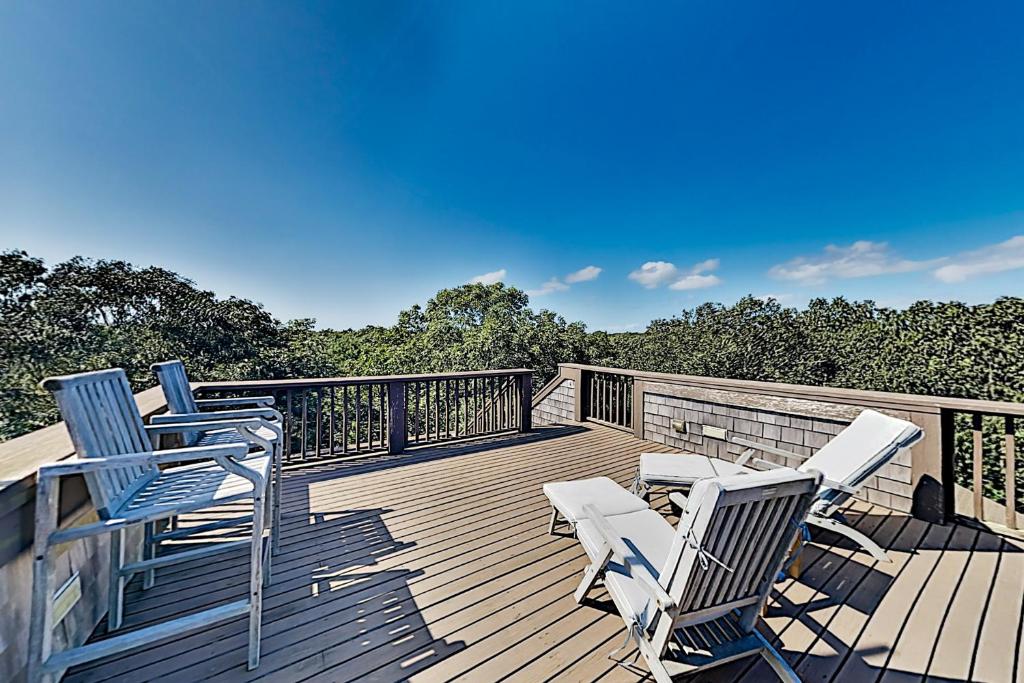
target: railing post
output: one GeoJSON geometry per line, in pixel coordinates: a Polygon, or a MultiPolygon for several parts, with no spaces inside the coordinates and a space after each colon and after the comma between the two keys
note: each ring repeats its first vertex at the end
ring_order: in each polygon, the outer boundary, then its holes
{"type": "Polygon", "coordinates": [[[631,413],[632,427],[635,438],[640,439],[644,439],[644,398],[645,384],[643,380],[632,377],[632,402],[631,413]]]}
{"type": "Polygon", "coordinates": [[[520,418],[519,431],[524,433],[532,431],[532,375],[528,374],[519,375],[520,413],[520,418]]]}
{"type": "Polygon", "coordinates": [[[405,449],[407,436],[406,413],[406,385],[404,381],[393,381],[387,383],[388,391],[388,452],[392,454],[402,453],[405,449]]]}
{"type": "Polygon", "coordinates": [[[911,513],[916,518],[933,523],[944,524],[952,517],[954,510],[954,484],[953,465],[955,449],[954,436],[953,412],[941,409],[939,413],[928,414],[916,413],[911,416],[912,421],[924,430],[924,438],[911,449],[912,506],[911,513]]]}
{"type": "Polygon", "coordinates": [[[584,421],[585,411],[586,392],[588,389],[584,386],[585,372],[578,368],[570,368],[562,367],[560,369],[563,379],[572,380],[574,383],[574,406],[573,421],[580,422],[584,421]]]}

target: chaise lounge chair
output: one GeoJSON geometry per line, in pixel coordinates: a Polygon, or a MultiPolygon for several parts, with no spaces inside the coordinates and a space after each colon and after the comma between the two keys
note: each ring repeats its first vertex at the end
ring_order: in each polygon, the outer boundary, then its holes
{"type": "MultiPolygon", "coordinates": [[[[884,550],[868,537],[848,525],[838,512],[839,507],[860,490],[864,483],[902,450],[909,448],[923,438],[923,430],[912,423],[871,410],[864,410],[852,423],[798,467],[799,471],[821,471],[825,478],[807,520],[808,524],[827,529],[852,540],[878,560],[890,561],[884,550]]],[[[733,462],[701,455],[642,453],[633,492],[645,498],[653,486],[689,487],[702,478],[747,474],[758,471],[746,466],[756,451],[788,459],[800,459],[804,457],[782,449],[736,437],[730,441],[747,449],[733,462]]],[[[753,462],[768,468],[781,468],[778,464],[755,458],[753,462]]]]}
{"type": "Polygon", "coordinates": [[[577,535],[591,561],[574,596],[579,604],[601,578],[627,629],[627,644],[632,638],[657,683],[670,683],[675,676],[689,674],[747,656],[761,654],[784,682],[800,680],[782,657],[754,627],[776,577],[821,484],[821,474],[784,469],[699,481],[684,500],[684,511],[675,530],[658,512],[648,509],[605,517],[594,503],[584,505],[585,516],[576,523],[577,535]]]}

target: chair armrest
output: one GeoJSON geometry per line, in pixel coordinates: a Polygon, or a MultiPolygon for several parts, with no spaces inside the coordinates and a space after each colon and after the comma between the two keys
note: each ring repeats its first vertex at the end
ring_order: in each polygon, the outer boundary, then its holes
{"type": "Polygon", "coordinates": [[[593,524],[598,533],[609,546],[614,554],[629,571],[630,575],[638,580],[640,584],[644,587],[662,610],[667,611],[675,608],[675,602],[651,573],[646,566],[641,563],[629,562],[633,553],[596,507],[591,504],[585,504],[583,509],[587,517],[593,524]]]}
{"type": "Polygon", "coordinates": [[[259,417],[247,418],[183,422],[173,422],[145,425],[146,432],[152,435],[174,434],[212,431],[222,429],[249,427],[256,428],[263,426],[263,421],[259,417]]]}
{"type": "Polygon", "coordinates": [[[859,489],[847,485],[843,483],[825,478],[822,478],[821,485],[830,489],[834,489],[851,495],[857,494],[859,489]]]}
{"type": "Polygon", "coordinates": [[[754,463],[764,467],[767,469],[791,469],[786,466],[759,458],[755,458],[754,463]]]}
{"type": "Polygon", "coordinates": [[[271,408],[255,408],[251,409],[227,410],[196,413],[168,413],[151,416],[150,424],[204,422],[216,420],[223,420],[257,418],[262,418],[268,420],[280,419],[280,413],[271,408]]]}
{"type": "Polygon", "coordinates": [[[39,476],[61,476],[79,473],[134,466],[154,466],[178,462],[190,462],[222,458],[245,459],[248,449],[245,444],[220,444],[220,445],[139,452],[95,458],[75,458],[41,466],[39,470],[39,476]]]}
{"type": "Polygon", "coordinates": [[[782,457],[789,457],[804,458],[807,456],[802,456],[793,452],[752,441],[738,437],[733,437],[730,441],[735,444],[743,446],[753,450],[782,457]]]}
{"type": "Polygon", "coordinates": [[[206,407],[256,406],[259,407],[269,407],[275,405],[275,398],[272,396],[256,396],[254,397],[242,397],[211,399],[198,399],[194,402],[201,408],[206,407]]]}
{"type": "Polygon", "coordinates": [[[685,511],[688,501],[688,497],[681,492],[677,491],[672,491],[674,492],[669,493],[669,497],[670,501],[681,509],[685,511]]]}

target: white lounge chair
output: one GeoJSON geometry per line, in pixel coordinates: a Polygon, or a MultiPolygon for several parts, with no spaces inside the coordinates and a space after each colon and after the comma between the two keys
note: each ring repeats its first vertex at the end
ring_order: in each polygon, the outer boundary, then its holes
{"type": "MultiPolygon", "coordinates": [[[[46,379],[41,386],[53,392],[72,440],[77,458],[41,467],[37,476],[32,603],[29,642],[28,678],[31,683],[52,680],[66,668],[234,618],[249,615],[249,669],[258,666],[263,585],[269,585],[271,477],[273,456],[268,451],[249,452],[253,443],[244,441],[155,451],[150,440],[163,434],[189,434],[228,429],[251,435],[262,423],[259,418],[239,418],[202,423],[144,425],[123,369],[114,369],[46,379]],[[239,600],[53,654],[54,547],[73,540],[110,534],[110,559],[108,631],[119,629],[122,623],[124,586],[136,574],[246,547],[250,548],[250,576],[247,595],[239,600]],[[131,527],[248,499],[253,502],[251,539],[207,544],[194,549],[127,562],[125,531],[131,527]],[[83,474],[100,521],[62,529],[58,527],[60,478],[83,474]]],[[[180,531],[178,537],[209,528],[203,525],[180,531]]]]}
{"type": "Polygon", "coordinates": [[[693,486],[676,529],[651,509],[606,517],[592,503],[584,506],[586,517],[577,521],[576,532],[591,562],[574,596],[579,604],[601,577],[628,631],[657,683],[670,683],[675,676],[692,673],[750,655],[761,654],[784,681],[800,681],[789,665],[754,627],[767,596],[818,490],[822,475],[791,470],[776,470],[700,481],[693,486]]]}
{"type": "MultiPolygon", "coordinates": [[[[201,422],[250,418],[259,420],[259,424],[250,434],[243,434],[237,429],[206,430],[185,435],[185,446],[204,446],[225,443],[240,443],[256,441],[274,454],[273,515],[273,551],[278,552],[280,540],[283,444],[283,416],[273,407],[275,400],[273,396],[238,397],[211,399],[195,399],[184,366],[180,359],[155,364],[151,366],[163,391],[168,407],[168,413],[151,417],[151,424],[201,422]]],[[[161,539],[168,540],[175,537],[176,529],[156,537],[151,528],[147,532],[146,546],[151,554],[156,552],[161,539]]],[[[152,584],[153,578],[148,572],[144,580],[146,588],[152,584]]]]}
{"type": "MultiPolygon", "coordinates": [[[[827,529],[852,540],[880,561],[890,561],[884,550],[868,537],[847,524],[838,511],[839,507],[860,489],[866,481],[902,450],[911,447],[923,437],[923,430],[912,423],[871,410],[864,410],[852,423],[798,467],[799,471],[821,471],[825,478],[807,520],[808,524],[827,529]]],[[[730,441],[747,448],[734,463],[702,455],[642,453],[633,492],[645,498],[653,486],[689,487],[699,480],[711,476],[734,476],[758,471],[746,466],[757,451],[789,459],[804,457],[782,449],[737,437],[730,441]]],[[[752,462],[768,468],[779,468],[783,466],[755,457],[752,462]]]]}

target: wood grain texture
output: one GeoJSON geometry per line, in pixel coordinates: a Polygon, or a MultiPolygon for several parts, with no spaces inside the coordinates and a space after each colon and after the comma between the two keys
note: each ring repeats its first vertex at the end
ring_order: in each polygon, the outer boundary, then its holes
{"type": "MultiPolygon", "coordinates": [[[[265,591],[261,666],[246,672],[246,623],[240,619],[74,669],[66,680],[266,681],[644,681],[605,657],[623,641],[622,620],[609,609],[606,593],[594,591],[595,602],[578,608],[571,595],[588,561],[576,541],[547,535],[549,506],[540,488],[544,482],[604,475],[628,486],[641,452],[670,449],[600,425],[573,425],[495,436],[480,443],[455,443],[413,448],[402,455],[376,454],[362,458],[297,466],[285,470],[281,553],[274,557],[274,584],[265,591]]],[[[768,602],[765,634],[808,681],[847,681],[854,672],[874,679],[948,680],[953,673],[987,681],[1013,681],[1020,663],[1022,544],[981,531],[932,525],[856,500],[845,510],[852,524],[883,546],[896,561],[882,564],[829,534],[818,534],[805,549],[803,574],[779,583],[768,602]]],[[[244,552],[166,569],[167,581],[143,593],[137,580],[126,591],[126,630],[238,598],[248,587],[244,552]]],[[[772,680],[765,665],[745,660],[703,674],[701,681],[772,680]]],[[[665,496],[655,496],[652,504],[671,515],[665,496]]],[[[209,521],[201,515],[182,524],[209,521]]]]}

